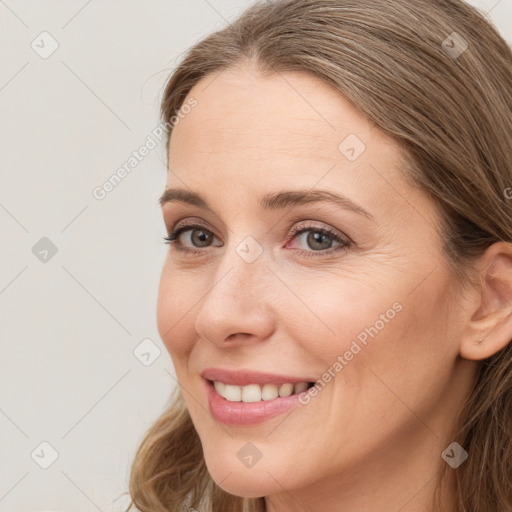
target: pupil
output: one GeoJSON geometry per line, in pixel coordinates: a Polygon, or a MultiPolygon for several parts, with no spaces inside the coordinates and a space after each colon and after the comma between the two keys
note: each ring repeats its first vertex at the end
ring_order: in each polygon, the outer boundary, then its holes
{"type": "Polygon", "coordinates": [[[199,245],[200,245],[205,242],[208,242],[209,237],[207,233],[203,230],[196,230],[198,229],[194,230],[194,233],[199,233],[199,235],[192,238],[195,238],[194,242],[197,241],[199,241],[199,245]]]}
{"type": "Polygon", "coordinates": [[[322,241],[324,246],[319,249],[324,249],[329,246],[329,239],[325,234],[317,232],[311,232],[308,238],[308,242],[313,248],[315,243],[319,243],[322,247],[322,241]]]}

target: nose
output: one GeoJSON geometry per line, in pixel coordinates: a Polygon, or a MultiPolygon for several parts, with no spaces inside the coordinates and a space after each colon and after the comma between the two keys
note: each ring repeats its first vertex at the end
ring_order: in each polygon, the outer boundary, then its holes
{"type": "Polygon", "coordinates": [[[204,297],[199,304],[195,321],[195,327],[198,335],[222,347],[242,343],[247,344],[260,342],[269,337],[275,329],[275,312],[272,306],[272,298],[275,293],[275,276],[267,269],[263,255],[251,263],[246,262],[233,248],[227,250],[216,270],[212,274],[213,278],[209,283],[204,297]]]}

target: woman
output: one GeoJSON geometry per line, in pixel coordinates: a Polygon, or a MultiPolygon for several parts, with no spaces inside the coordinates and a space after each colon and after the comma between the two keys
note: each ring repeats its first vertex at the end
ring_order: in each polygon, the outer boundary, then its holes
{"type": "Polygon", "coordinates": [[[280,0],[255,3],[233,23],[196,44],[169,78],[162,102],[162,118],[169,128],[167,186],[160,200],[170,245],[161,278],[157,317],[159,331],[175,366],[180,392],[144,438],[133,463],[130,486],[132,505],[143,512],[198,511],[301,511],[346,512],[389,511],[512,512],[512,118],[512,52],[503,39],[478,11],[459,0],[280,0]]]}

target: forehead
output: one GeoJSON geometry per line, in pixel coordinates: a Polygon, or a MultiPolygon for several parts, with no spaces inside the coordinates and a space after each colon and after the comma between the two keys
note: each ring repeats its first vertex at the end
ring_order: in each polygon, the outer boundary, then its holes
{"type": "MultiPolygon", "coordinates": [[[[291,179],[295,184],[310,188],[318,184],[323,188],[330,187],[365,199],[364,195],[374,195],[379,187],[386,187],[386,181],[401,181],[398,166],[402,164],[402,151],[394,139],[375,127],[341,94],[332,87],[313,76],[300,72],[288,72],[263,76],[253,67],[246,65],[203,78],[187,95],[197,100],[197,105],[174,127],[169,146],[169,168],[192,189],[205,191],[205,177],[211,187],[237,187],[264,192],[269,188],[289,186],[291,179]]],[[[168,176],[168,187],[180,184],[172,172],[168,176]]]]}
{"type": "MultiPolygon", "coordinates": [[[[171,148],[200,141],[203,145],[195,150],[229,150],[235,148],[250,150],[292,149],[300,152],[301,156],[339,157],[338,145],[346,134],[355,133],[363,140],[369,141],[370,135],[375,140],[374,128],[346,98],[333,88],[317,78],[302,72],[289,72],[263,76],[254,67],[244,66],[223,71],[219,74],[203,78],[189,93],[189,97],[194,97],[198,103],[191,113],[175,127],[171,140],[171,148]]],[[[394,141],[382,134],[376,134],[381,137],[381,141],[373,140],[374,144],[380,142],[391,145],[394,141]]]]}

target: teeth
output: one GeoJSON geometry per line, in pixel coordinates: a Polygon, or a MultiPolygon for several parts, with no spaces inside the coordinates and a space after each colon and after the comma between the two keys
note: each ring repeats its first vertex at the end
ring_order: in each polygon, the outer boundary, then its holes
{"type": "Polygon", "coordinates": [[[251,384],[253,385],[248,385],[241,388],[241,401],[246,402],[256,402],[261,400],[261,387],[257,384],[251,384]]]}
{"type": "Polygon", "coordinates": [[[226,384],[224,388],[224,398],[225,398],[230,401],[241,401],[241,397],[242,389],[240,386],[230,385],[226,384]]]}
{"type": "Polygon", "coordinates": [[[216,390],[219,395],[224,396],[224,394],[225,384],[223,383],[218,381],[214,381],[214,386],[216,390]]]}
{"type": "Polygon", "coordinates": [[[270,384],[265,384],[262,389],[261,395],[261,399],[265,400],[265,401],[277,398],[279,395],[279,391],[276,385],[270,384]]]}
{"type": "Polygon", "coordinates": [[[294,387],[293,384],[287,383],[280,386],[279,393],[280,397],[285,397],[289,396],[293,394],[294,387]]]}
{"type": "Polygon", "coordinates": [[[303,382],[296,384],[294,388],[294,392],[295,394],[299,394],[307,390],[309,386],[308,383],[304,382],[303,382]]]}
{"type": "Polygon", "coordinates": [[[286,383],[279,386],[272,384],[265,384],[261,386],[258,384],[252,384],[244,386],[229,385],[218,381],[214,381],[214,387],[217,393],[228,401],[245,402],[257,402],[262,400],[266,401],[274,399],[278,397],[287,397],[293,394],[298,394],[308,389],[309,385],[306,381],[294,384],[290,383],[286,383]]]}

